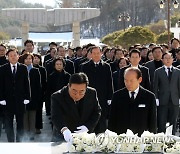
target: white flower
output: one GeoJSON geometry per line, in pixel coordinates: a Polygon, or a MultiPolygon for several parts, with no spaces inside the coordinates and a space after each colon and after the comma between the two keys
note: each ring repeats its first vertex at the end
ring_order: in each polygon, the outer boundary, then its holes
{"type": "Polygon", "coordinates": [[[76,146],[71,145],[68,147],[68,151],[71,152],[76,152],[75,147],[76,146]]]}

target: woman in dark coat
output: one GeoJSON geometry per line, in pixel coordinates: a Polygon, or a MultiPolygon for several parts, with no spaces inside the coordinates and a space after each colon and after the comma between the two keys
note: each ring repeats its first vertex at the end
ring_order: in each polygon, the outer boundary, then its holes
{"type": "Polygon", "coordinates": [[[33,66],[36,68],[38,68],[41,76],[41,83],[42,87],[41,94],[41,99],[39,103],[38,104],[38,105],[36,113],[36,125],[35,123],[36,130],[36,134],[40,134],[42,132],[39,130],[43,128],[42,115],[43,102],[45,101],[45,94],[47,83],[47,73],[45,67],[42,66],[42,62],[41,55],[39,54],[33,54],[34,57],[33,62],[33,66]]]}
{"type": "Polygon", "coordinates": [[[29,137],[30,140],[34,140],[35,127],[36,117],[36,111],[41,98],[41,88],[40,73],[38,69],[34,67],[32,62],[34,57],[33,55],[29,53],[25,53],[22,57],[22,61],[27,67],[29,73],[30,87],[31,96],[30,103],[26,105],[26,109],[24,117],[24,124],[25,136],[26,134],[28,138],[29,137]]]}
{"type": "Polygon", "coordinates": [[[47,84],[47,88],[46,93],[47,99],[50,103],[50,98],[53,93],[61,89],[68,84],[70,76],[70,74],[64,70],[65,66],[65,60],[62,58],[56,58],[58,59],[54,59],[53,62],[54,71],[48,76],[47,84]]]}
{"type": "Polygon", "coordinates": [[[119,79],[120,69],[128,65],[129,63],[128,59],[124,57],[122,58],[120,58],[117,63],[118,66],[116,66],[120,68],[116,71],[114,71],[112,75],[113,79],[114,91],[117,91],[119,88],[119,79]]]}

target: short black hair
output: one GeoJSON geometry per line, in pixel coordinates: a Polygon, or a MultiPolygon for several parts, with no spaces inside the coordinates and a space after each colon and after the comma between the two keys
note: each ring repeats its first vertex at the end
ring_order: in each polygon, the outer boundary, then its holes
{"type": "Polygon", "coordinates": [[[55,45],[57,48],[57,43],[53,42],[51,42],[50,41],[49,46],[51,45],[55,45]]]}
{"type": "Polygon", "coordinates": [[[171,40],[171,44],[172,44],[174,40],[178,41],[179,45],[180,43],[179,39],[175,38],[172,38],[171,40]]]}
{"type": "Polygon", "coordinates": [[[55,59],[54,59],[52,63],[53,64],[53,68],[55,68],[55,65],[57,61],[62,61],[63,65],[64,68],[66,65],[66,63],[64,59],[60,57],[59,57],[55,59]]]}
{"type": "Polygon", "coordinates": [[[25,58],[26,60],[29,55],[30,55],[32,59],[33,62],[34,58],[33,54],[30,53],[26,53],[20,56],[23,58],[21,60],[23,61],[21,61],[24,65],[25,62],[25,58]]]}
{"type": "Polygon", "coordinates": [[[6,49],[6,46],[4,44],[0,44],[0,46],[1,46],[6,49]]]}
{"type": "Polygon", "coordinates": [[[162,47],[166,47],[164,48],[169,49],[168,45],[164,43],[164,44],[159,45],[162,47]]]}
{"type": "Polygon", "coordinates": [[[149,47],[153,46],[157,46],[156,45],[155,43],[151,43],[150,42],[149,47]]]}
{"type": "Polygon", "coordinates": [[[75,50],[76,52],[81,49],[83,49],[79,46],[75,48],[75,50]]]}
{"type": "Polygon", "coordinates": [[[124,55],[124,51],[122,49],[116,48],[114,52],[114,55],[118,54],[117,53],[117,51],[121,51],[124,55]]]}
{"type": "Polygon", "coordinates": [[[37,53],[33,53],[34,58],[35,57],[38,57],[40,60],[40,64],[42,67],[42,59],[41,54],[37,53]]]}
{"type": "Polygon", "coordinates": [[[89,81],[87,75],[85,73],[79,72],[81,73],[76,73],[72,75],[71,76],[69,80],[69,84],[71,87],[71,84],[86,84],[87,87],[89,83],[89,81]]]}
{"type": "Polygon", "coordinates": [[[7,51],[6,56],[8,56],[10,52],[15,51],[18,55],[18,52],[16,48],[11,48],[7,51]]]}
{"type": "Polygon", "coordinates": [[[170,54],[172,58],[173,58],[173,57],[172,53],[166,52],[164,54],[163,52],[162,59],[164,59],[164,56],[168,54],[170,54]]]}
{"type": "Polygon", "coordinates": [[[129,56],[130,58],[132,54],[132,53],[136,53],[140,56],[138,57],[142,56],[140,55],[140,51],[138,49],[134,49],[130,51],[129,56]]]}
{"type": "Polygon", "coordinates": [[[24,43],[24,47],[25,46],[29,43],[31,43],[34,47],[34,42],[33,41],[28,39],[28,41],[27,39],[24,43]]]}
{"type": "Polygon", "coordinates": [[[163,54],[163,51],[161,46],[160,46],[155,46],[152,50],[152,54],[156,49],[160,49],[163,54]]]}
{"type": "Polygon", "coordinates": [[[122,62],[120,61],[124,59],[126,62],[128,66],[129,64],[129,60],[125,57],[121,57],[117,62],[117,66],[119,69],[119,63],[122,62]]]}
{"type": "Polygon", "coordinates": [[[91,54],[93,49],[97,49],[97,48],[101,51],[99,47],[97,46],[91,46],[89,49],[89,51],[91,54]]]}
{"type": "Polygon", "coordinates": [[[144,46],[141,46],[143,47],[139,49],[140,51],[140,52],[145,49],[149,50],[148,49],[148,48],[144,46]]]}
{"type": "Polygon", "coordinates": [[[126,69],[124,73],[124,77],[126,73],[132,71],[136,73],[137,74],[137,78],[138,80],[141,76],[142,78],[142,73],[140,69],[135,67],[130,67],[126,69]]]}

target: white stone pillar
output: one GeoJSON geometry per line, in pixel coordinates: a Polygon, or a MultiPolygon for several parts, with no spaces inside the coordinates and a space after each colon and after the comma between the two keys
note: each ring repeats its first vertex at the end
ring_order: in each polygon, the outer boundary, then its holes
{"type": "Polygon", "coordinates": [[[80,46],[80,22],[76,21],[78,22],[73,22],[72,28],[73,34],[73,39],[72,44],[74,48],[78,46],[80,46]]]}
{"type": "Polygon", "coordinates": [[[29,24],[27,22],[23,22],[22,25],[22,48],[24,46],[24,42],[30,37],[28,35],[29,31],[29,24]]]}

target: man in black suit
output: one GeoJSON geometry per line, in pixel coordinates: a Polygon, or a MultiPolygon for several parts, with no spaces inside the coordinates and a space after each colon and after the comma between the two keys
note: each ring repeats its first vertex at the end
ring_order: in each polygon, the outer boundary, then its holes
{"type": "Polygon", "coordinates": [[[94,46],[90,48],[91,58],[93,58],[89,61],[81,65],[80,72],[83,72],[88,76],[89,80],[89,85],[97,90],[97,93],[100,105],[101,105],[102,111],[101,117],[97,126],[95,130],[95,133],[100,133],[104,132],[107,128],[107,121],[106,123],[109,113],[109,105],[111,101],[113,92],[112,74],[111,70],[110,65],[105,62],[102,60],[101,59],[102,53],[99,48],[100,47],[94,46]]]}
{"type": "Polygon", "coordinates": [[[23,134],[23,121],[25,108],[25,104],[28,104],[30,99],[30,89],[29,84],[27,67],[25,65],[18,63],[18,59],[19,57],[16,49],[9,49],[7,53],[8,58],[9,62],[1,67],[0,72],[1,76],[0,81],[1,85],[0,88],[2,93],[0,99],[0,103],[1,105],[5,105],[5,125],[8,141],[9,142],[13,142],[15,141],[15,137],[13,125],[14,114],[16,118],[17,128],[16,142],[17,141],[21,141],[23,134]]]}
{"type": "Polygon", "coordinates": [[[156,125],[157,121],[156,114],[156,106],[155,95],[149,91],[140,86],[140,82],[142,81],[142,75],[139,69],[137,68],[131,67],[125,70],[124,78],[125,84],[126,87],[115,92],[113,95],[111,106],[110,116],[109,121],[109,129],[119,134],[121,133],[125,133],[127,129],[131,129],[134,133],[138,133],[138,135],[140,135],[145,131],[149,131],[155,133],[156,133],[156,125]]]}
{"type": "MultiPolygon", "coordinates": [[[[0,44],[0,66],[4,65],[4,64],[8,63],[8,59],[7,61],[5,54],[6,56],[6,46],[4,44],[0,44]]],[[[1,132],[2,124],[4,121],[4,109],[3,105],[0,104],[0,135],[1,137],[1,132]]],[[[3,92],[0,92],[0,96],[2,93],[3,92]]],[[[1,78],[1,74],[0,76],[1,78]]]]}
{"type": "Polygon", "coordinates": [[[94,88],[88,87],[88,80],[87,76],[83,73],[77,73],[72,75],[69,81],[69,85],[54,93],[51,97],[52,105],[51,109],[52,109],[51,113],[52,117],[52,122],[54,126],[53,131],[53,141],[58,141],[59,139],[62,140],[64,136],[65,141],[69,142],[72,140],[72,136],[71,132],[79,133],[82,132],[94,132],[94,129],[96,125],[97,124],[101,114],[101,109],[98,100],[97,96],[96,91],[94,88]]]}
{"type": "Polygon", "coordinates": [[[145,68],[146,66],[149,70],[150,75],[151,91],[153,91],[153,85],[154,77],[154,73],[156,69],[163,66],[162,59],[161,61],[162,57],[163,51],[161,46],[155,46],[152,50],[153,55],[154,59],[155,60],[150,61],[145,64],[145,68]]]}
{"type": "Polygon", "coordinates": [[[173,125],[173,129],[172,134],[175,135],[176,129],[177,121],[179,110],[180,89],[180,70],[172,66],[173,61],[173,57],[171,53],[165,53],[162,55],[162,59],[164,66],[159,68],[155,71],[154,80],[154,92],[156,96],[157,100],[158,112],[158,132],[165,132],[166,128],[166,123],[169,122],[171,126],[172,125],[173,125]]]}
{"type": "Polygon", "coordinates": [[[132,50],[131,50],[129,55],[130,65],[127,66],[122,68],[120,71],[119,85],[120,89],[125,87],[124,78],[124,73],[126,69],[130,67],[134,67],[139,68],[142,73],[142,82],[139,84],[144,88],[150,90],[150,80],[149,69],[141,65],[139,65],[140,59],[141,61],[140,51],[138,49],[134,49],[132,50]]]}

